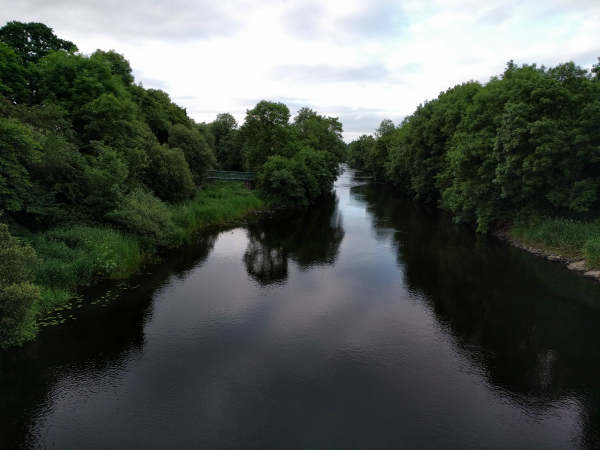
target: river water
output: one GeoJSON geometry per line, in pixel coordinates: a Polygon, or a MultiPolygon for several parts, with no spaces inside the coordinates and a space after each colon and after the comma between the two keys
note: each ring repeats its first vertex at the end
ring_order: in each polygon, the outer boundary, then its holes
{"type": "Polygon", "coordinates": [[[194,243],[165,254],[162,262],[125,281],[106,282],[86,289],[81,308],[73,308],[66,323],[45,329],[34,343],[0,354],[0,447],[77,449],[300,448],[599,448],[600,444],[600,287],[557,264],[553,264],[452,223],[445,213],[399,198],[388,186],[376,184],[348,169],[337,181],[334,195],[305,210],[282,211],[232,229],[211,230],[200,235],[194,243]]]}

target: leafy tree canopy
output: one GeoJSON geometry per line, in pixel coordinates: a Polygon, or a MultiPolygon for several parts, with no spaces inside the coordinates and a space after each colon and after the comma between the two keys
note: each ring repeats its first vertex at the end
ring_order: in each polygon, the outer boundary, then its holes
{"type": "Polygon", "coordinates": [[[15,103],[19,103],[21,101],[25,101],[28,97],[29,89],[27,83],[27,72],[21,63],[21,59],[10,46],[0,40],[0,95],[4,95],[15,103]]]}
{"type": "Polygon", "coordinates": [[[396,128],[394,125],[393,121],[389,119],[383,119],[378,128],[376,129],[374,134],[376,138],[378,138],[388,136],[392,134],[396,128]]]}
{"type": "Polygon", "coordinates": [[[41,23],[34,22],[26,23],[16,21],[8,22],[8,23],[0,29],[0,39],[14,49],[17,54],[21,57],[23,65],[36,62],[53,51],[63,50],[69,52],[75,52],[79,50],[73,42],[61,39],[56,36],[51,28],[41,23]]]}
{"type": "Polygon", "coordinates": [[[269,156],[283,153],[290,140],[290,133],[289,126],[290,112],[287,106],[279,102],[271,102],[263,100],[258,103],[253,109],[247,110],[247,114],[244,122],[243,131],[248,143],[248,161],[250,168],[255,169],[259,168],[266,160],[269,156]]]}

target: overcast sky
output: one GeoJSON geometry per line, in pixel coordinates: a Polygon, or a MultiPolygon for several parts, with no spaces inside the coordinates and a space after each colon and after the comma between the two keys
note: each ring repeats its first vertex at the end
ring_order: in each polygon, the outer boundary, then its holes
{"type": "Polygon", "coordinates": [[[305,105],[321,114],[339,117],[344,126],[344,137],[348,142],[362,134],[371,134],[385,117],[397,124],[425,100],[434,98],[449,87],[473,79],[486,83],[490,76],[501,74],[508,60],[550,66],[571,60],[589,69],[600,56],[600,0],[326,0],[270,0],[0,0],[0,25],[12,20],[46,23],[61,38],[73,41],[83,53],[114,49],[130,61],[137,81],[148,87],[163,89],[197,121],[213,121],[217,113],[230,112],[242,123],[246,111],[262,99],[284,102],[294,114],[305,105]]]}

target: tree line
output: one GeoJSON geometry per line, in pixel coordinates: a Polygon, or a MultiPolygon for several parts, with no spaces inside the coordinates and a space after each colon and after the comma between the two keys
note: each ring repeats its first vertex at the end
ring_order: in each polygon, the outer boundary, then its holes
{"type": "Polygon", "coordinates": [[[442,92],[437,98],[419,105],[414,113],[404,119],[397,127],[388,119],[384,120],[373,136],[364,135],[348,144],[348,158],[351,166],[370,171],[376,179],[393,183],[402,193],[420,201],[436,203],[453,213],[456,221],[475,224],[479,232],[486,232],[526,218],[567,218],[573,220],[591,220],[600,216],[600,62],[589,71],[571,62],[548,68],[532,64],[519,66],[510,61],[502,75],[493,77],[485,84],[469,81],[442,92]]]}
{"type": "MultiPolygon", "coordinates": [[[[44,275],[33,269],[42,260],[49,261],[57,255],[82,248],[92,240],[112,239],[116,233],[134,239],[142,251],[147,253],[181,242],[181,235],[196,219],[186,219],[192,210],[201,215],[201,208],[187,206],[194,201],[209,169],[257,171],[259,195],[268,203],[307,204],[331,189],[346,149],[341,137],[342,125],[336,118],[322,116],[305,107],[293,119],[287,105],[263,100],[248,110],[243,124],[239,125],[230,113],[222,113],[212,123],[197,123],[162,90],[145,88],[135,81],[129,61],[114,50],[82,54],[74,43],[60,38],[45,24],[12,21],[0,28],[0,257],[0,345],[22,342],[31,336],[40,293],[32,283],[35,278],[51,283],[63,276],[60,270],[44,275]]],[[[99,270],[95,262],[72,269],[81,273],[81,280],[99,270]]],[[[97,246],[111,253],[110,245],[104,241],[97,246]]]]}

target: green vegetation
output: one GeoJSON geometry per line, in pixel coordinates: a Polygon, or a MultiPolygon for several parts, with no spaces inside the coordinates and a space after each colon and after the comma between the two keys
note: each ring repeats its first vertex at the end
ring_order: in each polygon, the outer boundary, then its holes
{"type": "Polygon", "coordinates": [[[22,245],[18,239],[11,236],[5,224],[0,224],[0,349],[12,345],[19,345],[35,336],[35,312],[34,307],[40,295],[40,291],[38,287],[32,284],[35,268],[39,261],[30,245],[22,245]]]}
{"type": "Polygon", "coordinates": [[[530,217],[528,221],[515,221],[510,231],[511,237],[529,245],[565,255],[571,258],[585,258],[587,265],[591,268],[600,269],[600,220],[584,222],[561,218],[557,219],[547,218],[538,218],[533,221],[530,217]]]}
{"type": "Polygon", "coordinates": [[[271,203],[294,204],[306,204],[327,192],[331,191],[335,180],[339,174],[338,166],[346,157],[346,146],[341,138],[342,126],[336,118],[324,117],[307,108],[301,108],[293,123],[289,123],[290,113],[288,108],[281,103],[260,101],[254,109],[248,110],[245,122],[242,128],[247,140],[247,152],[248,168],[258,171],[258,187],[267,201],[271,203]]]}
{"type": "Polygon", "coordinates": [[[0,29],[0,217],[7,252],[22,255],[6,262],[8,269],[0,273],[0,348],[24,342],[35,335],[35,317],[65,304],[77,285],[87,284],[93,276],[125,277],[162,249],[183,243],[194,230],[209,224],[232,220],[265,203],[305,204],[330,191],[347,148],[341,139],[342,127],[337,118],[323,117],[304,107],[292,123],[289,109],[282,103],[262,101],[249,110],[241,127],[230,113],[219,114],[213,123],[196,123],[182,107],[173,103],[166,92],[136,84],[128,60],[114,51],[98,50],[89,56],[77,52],[76,44],[58,38],[49,27],[40,23],[10,22],[0,29]],[[257,172],[257,196],[237,183],[204,183],[209,169],[244,170],[257,172]],[[29,268],[18,280],[9,277],[11,267],[26,264],[29,268]]]}
{"type": "Polygon", "coordinates": [[[58,228],[30,236],[30,244],[22,244],[17,238],[10,236],[7,225],[0,223],[0,311],[2,319],[0,330],[0,349],[13,345],[18,345],[34,337],[37,329],[35,319],[55,309],[61,309],[70,301],[75,286],[88,284],[94,276],[114,278],[124,278],[134,273],[147,261],[153,259],[157,250],[186,242],[197,229],[210,225],[238,219],[244,216],[248,211],[262,207],[263,202],[241,183],[231,182],[207,183],[193,198],[179,204],[167,205],[146,193],[134,191],[124,207],[129,208],[121,230],[103,226],[89,226],[77,224],[69,228],[58,228]]]}
{"type": "Polygon", "coordinates": [[[598,266],[598,233],[597,221],[600,216],[600,70],[600,62],[590,72],[570,62],[549,69],[532,65],[518,66],[510,62],[502,76],[492,77],[486,85],[471,81],[442,92],[437,98],[421,105],[396,128],[385,120],[373,137],[364,136],[348,145],[349,163],[355,167],[371,171],[376,179],[392,182],[401,192],[417,200],[436,203],[453,213],[457,222],[475,224],[479,233],[515,224],[514,235],[533,242],[573,253],[585,252],[589,264],[598,266]]]}

